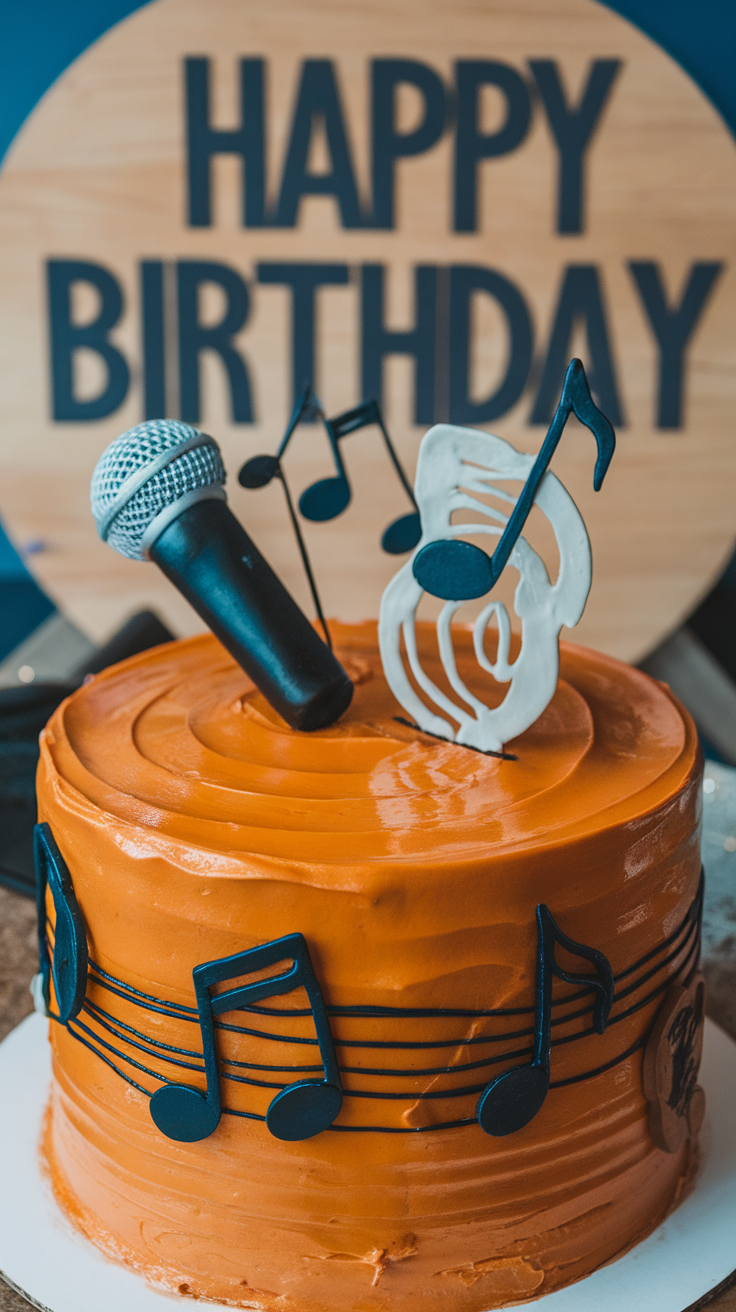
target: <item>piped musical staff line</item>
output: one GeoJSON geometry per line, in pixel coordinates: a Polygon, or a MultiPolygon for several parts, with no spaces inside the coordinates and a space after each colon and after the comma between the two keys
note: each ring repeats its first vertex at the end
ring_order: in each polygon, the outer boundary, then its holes
{"type": "MultiPolygon", "coordinates": [[[[420,1133],[472,1125],[476,1123],[476,1116],[444,1122],[410,1127],[399,1127],[368,1125],[345,1126],[332,1124],[329,1128],[336,1131],[390,1133],[420,1133]]],[[[644,1035],[629,1048],[599,1066],[563,1079],[550,1081],[549,1090],[592,1079],[626,1060],[644,1045],[647,1036],[644,1035]]],[[[72,1036],[97,1055],[125,1081],[150,1098],[152,1093],[123,1071],[93,1044],[74,1032],[74,1021],[67,1027],[72,1036]]],[[[253,1112],[223,1106],[222,1114],[242,1117],[263,1123],[267,1117],[253,1112]]],[[[675,975],[654,991],[646,1001],[661,993],[682,973],[678,970],[675,975]]],[[[160,1079],[159,1074],[150,1071],[151,1078],[160,1079]]],[[[119,1059],[127,1060],[125,1054],[116,1053],[119,1059]]],[[[413,1093],[410,1100],[417,1101],[417,1096],[413,1093]]],[[[109,1051],[115,1052],[111,1045],[107,1045],[109,1051]]],[[[640,1008],[630,1008],[631,1014],[640,1008]]],[[[138,1064],[138,1069],[145,1069],[138,1064]]],[[[381,1095],[374,1095],[380,1100],[381,1095]]]]}
{"type": "MultiPolygon", "coordinates": [[[[483,1009],[461,1008],[401,1008],[362,1005],[352,1006],[330,1004],[325,1008],[330,1017],[364,1017],[370,1019],[449,1018],[501,1018],[534,1014],[535,1006],[483,1009]]],[[[634,983],[634,988],[675,959],[697,931],[702,913],[703,881],[701,877],[698,893],[682,919],[666,938],[639,960],[613,976],[616,986],[663,952],[669,954],[651,972],[634,983]],[[677,941],[684,935],[683,944],[677,941]]],[[[186,1021],[198,1021],[197,1008],[145,993],[111,975],[90,958],[89,965],[93,981],[126,1001],[186,1021]]],[[[271,1008],[251,1003],[239,1009],[250,1014],[283,1018],[312,1016],[310,1008],[271,1008]]],[[[554,1010],[581,999],[591,992],[588,986],[558,997],[552,1004],[554,1010]]],[[[263,1031],[247,1031],[242,1027],[225,1025],[218,1021],[215,1027],[272,1037],[263,1031]]],[[[449,1039],[448,1046],[460,1044],[462,1039],[449,1039]]],[[[317,1039],[303,1039],[306,1044],[317,1044],[317,1039]]],[[[617,989],[615,1001],[625,994],[617,989]]],[[[288,1041],[288,1036],[273,1036],[288,1041]]],[[[560,1022],[553,1017],[552,1026],[560,1022]]]]}
{"type": "MultiPolygon", "coordinates": [[[[634,982],[635,988],[666,967],[670,961],[687,949],[686,956],[682,959],[673,976],[669,976],[642,998],[616,1016],[610,1015],[609,1026],[628,1018],[666,990],[675,978],[685,977],[691,972],[693,960],[697,957],[698,938],[695,932],[698,924],[700,899],[697,898],[681,923],[663,943],[646,955],[646,962],[664,950],[666,955],[659,963],[634,982]],[[666,950],[674,944],[674,951],[666,950]],[[676,941],[679,934],[681,941],[676,941]]],[[[416,1069],[373,1068],[340,1066],[341,1074],[350,1073],[367,1077],[372,1075],[396,1078],[405,1075],[414,1078],[431,1074],[446,1074],[450,1076],[461,1073],[465,1068],[476,1069],[521,1059],[533,1055],[533,1048],[526,1047],[519,1049],[506,1051],[476,1063],[465,1063],[460,1066],[416,1069]]],[[[426,1098],[414,1091],[390,1091],[350,1089],[344,1091],[346,1097],[366,1098],[381,1101],[399,1101],[403,1099],[415,1101],[471,1096],[487,1086],[463,1085],[449,1090],[428,1091],[426,1098]]],[[[605,1069],[611,1068],[632,1054],[628,1048],[626,1052],[591,1070],[581,1072],[562,1080],[550,1080],[549,1089],[591,1078],[605,1069]]],[[[279,1090],[283,1087],[275,1082],[250,1080],[236,1075],[232,1076],[230,1071],[221,1070],[221,1077],[224,1081],[279,1090]]],[[[551,1047],[555,1048],[595,1033],[595,1026],[591,1026],[551,1040],[551,1047]]],[[[161,1076],[133,1058],[131,1064],[135,1070],[148,1074],[153,1080],[159,1080],[161,1076]]],[[[293,1066],[268,1070],[267,1073],[301,1074],[305,1072],[305,1068],[293,1066]]],[[[106,1051],[125,1063],[129,1058],[104,1041],[106,1051]]],[[[249,1069],[255,1064],[241,1063],[221,1059],[221,1066],[233,1066],[238,1070],[244,1068],[249,1069]]],[[[333,1127],[338,1128],[359,1129],[392,1132],[392,1127],[366,1127],[333,1127]]],[[[425,1127],[407,1127],[399,1132],[416,1132],[422,1129],[435,1129],[440,1127],[433,1125],[425,1127]]],[[[159,1061],[166,1060],[166,1054],[155,1050],[149,1054],[159,1061]]],[[[641,965],[647,963],[641,962],[623,972],[627,977],[641,965]]],[[[277,1037],[289,1041],[289,1036],[276,1036],[263,1033],[260,1037],[273,1039],[277,1037]]],[[[85,1025],[87,1037],[86,1044],[95,1050],[88,1040],[93,1037],[92,1031],[85,1025]]],[[[222,1114],[240,1114],[238,1110],[222,1107],[222,1114]]],[[[578,1016],[577,1012],[560,1018],[563,1023],[578,1016]]],[[[629,984],[622,994],[630,995],[633,987],[629,984]]],[[[185,1049],[184,1056],[192,1055],[196,1059],[200,1056],[185,1049]]],[[[261,1119],[254,1113],[242,1113],[253,1119],[261,1119]]],[[[500,1036],[488,1036],[494,1038],[511,1038],[511,1033],[500,1036]]],[[[473,1118],[466,1118],[462,1123],[473,1124],[473,1118]]],[[[142,1088],[131,1076],[131,1081],[136,1088],[142,1088]]],[[[150,1042],[150,1037],[138,1033],[141,1038],[150,1042]]],[[[194,1022],[192,1015],[180,1018],[194,1022]]],[[[120,1041],[126,1041],[126,1035],[118,1035],[120,1041]]],[[[587,1014],[591,1008],[584,1008],[582,1014],[587,1014]]],[[[115,1066],[106,1056],[109,1065],[115,1066]]],[[[80,1040],[84,1037],[78,1033],[80,1040]]],[[[554,1017],[550,1023],[555,1023],[554,1017]]]]}
{"type": "MultiPolygon", "coordinates": [[[[363,1125],[351,1126],[331,1124],[328,1130],[358,1132],[409,1133],[438,1130],[471,1125],[477,1123],[477,1116],[413,1127],[398,1127],[363,1125]]],[[[599,1066],[556,1081],[550,1081],[549,1090],[561,1088],[593,1078],[614,1068],[645,1046],[648,1035],[644,1034],[624,1051],[599,1066]]],[[[75,1032],[75,1021],[66,1026],[72,1036],[100,1058],[130,1085],[151,1099],[154,1095],[121,1070],[91,1043],[75,1032]]],[[[419,1094],[384,1095],[346,1090],[344,1095],[370,1097],[380,1101],[393,1096],[414,1101],[422,1100],[419,1094]]],[[[267,1120],[266,1116],[243,1110],[222,1106],[222,1114],[238,1116],[263,1122],[267,1120]]],[[[160,1079],[159,1074],[135,1062],[129,1063],[155,1079],[160,1079]]],[[[472,1086],[457,1092],[459,1097],[471,1095],[485,1086],[472,1086]]],[[[438,1099],[452,1097],[452,1093],[432,1093],[425,1096],[426,1101],[430,1096],[438,1099]]],[[[128,1057],[106,1044],[107,1050],[116,1054],[120,1060],[131,1061],[128,1057]]]]}
{"type": "MultiPolygon", "coordinates": [[[[483,1092],[488,1086],[486,1082],[446,1089],[421,1091],[407,1090],[378,1091],[355,1088],[343,1090],[343,1097],[370,1099],[377,1101],[428,1101],[470,1096],[483,1092]]],[[[392,1077],[409,1076],[413,1078],[437,1074],[454,1074],[462,1072],[468,1066],[454,1066],[424,1070],[383,1070],[373,1071],[363,1068],[340,1068],[342,1074],[352,1069],[356,1074],[392,1077]]],[[[96,1038],[111,1053],[157,1081],[162,1078],[159,1073],[120,1051],[95,1034],[86,1024],[78,1020],[71,1025],[77,1024],[90,1038],[96,1038]]],[[[221,1070],[220,1079],[253,1087],[280,1090],[294,1087],[287,1083],[257,1080],[221,1070]]],[[[535,1050],[529,1047],[499,1054],[482,1062],[471,1064],[470,1068],[483,1068],[529,1056],[535,1050]]],[[[589,1070],[557,1082],[550,1081],[549,1088],[560,1087],[564,1084],[591,1077],[589,1070]]],[[[205,1073],[205,1068],[166,1058],[171,1064],[200,1073],[205,1073]]],[[[594,1030],[590,1028],[559,1042],[571,1041],[593,1034],[594,1030]]],[[[281,1069],[286,1073],[316,1068],[286,1067],[281,1069]]],[[[163,1060],[157,1052],[142,1048],[151,1056],[163,1060]]],[[[136,1049],[141,1051],[141,1045],[135,1044],[136,1049]]]]}
{"type": "MultiPolygon", "coordinates": [[[[683,940],[658,966],[635,983],[636,988],[688,948],[687,954],[680,963],[674,975],[667,978],[632,1006],[609,1018],[609,1027],[627,1019],[652,1001],[670,986],[673,978],[687,977],[697,957],[699,942],[697,934],[691,941],[693,929],[698,921],[689,914],[681,927],[687,931],[683,940]]],[[[429,1075],[446,1074],[451,1076],[470,1069],[480,1069],[533,1055],[533,1047],[507,1051],[476,1062],[457,1064],[450,1067],[415,1068],[411,1069],[356,1067],[340,1064],[340,1073],[367,1076],[392,1077],[410,1076],[414,1078],[429,1075]]],[[[245,1063],[220,1058],[222,1064],[238,1068],[258,1069],[273,1073],[299,1074],[321,1068],[299,1066],[271,1067],[253,1063],[245,1063]]],[[[393,1092],[389,1095],[375,1090],[344,1090],[344,1096],[369,1097],[379,1100],[406,1099],[423,1100],[415,1091],[401,1093],[393,1092]]],[[[583,1029],[551,1040],[552,1049],[597,1033],[593,1025],[583,1029]]],[[[481,1091],[485,1086],[472,1085],[433,1093],[435,1098],[463,1096],[481,1091]]],[[[492,1041],[501,1041],[531,1035],[533,1030],[528,1029],[517,1032],[507,1032],[499,1036],[487,1036],[492,1041]]],[[[170,1047],[125,1025],[125,1030],[150,1043],[171,1052],[170,1047]]],[[[590,1007],[561,1017],[559,1022],[552,1020],[552,1024],[566,1022],[589,1012],[590,1007]]],[[[294,1038],[257,1032],[262,1038],[290,1042],[294,1038]]],[[[280,1085],[238,1079],[234,1082],[252,1083],[265,1087],[281,1088],[280,1085]]],[[[202,1059],[202,1054],[180,1049],[174,1049],[178,1054],[202,1059]]],[[[143,1048],[149,1055],[166,1061],[165,1053],[143,1048]]],[[[136,1062],[137,1069],[150,1074],[155,1079],[161,1076],[136,1062]]],[[[107,1050],[117,1055],[119,1059],[126,1060],[126,1056],[106,1043],[107,1050]]],[[[589,1072],[583,1072],[571,1078],[575,1081],[591,1076],[589,1072]]],[[[125,1035],[114,1034],[121,1042],[129,1041],[125,1035]]],[[[550,1081],[550,1088],[557,1087],[560,1082],[550,1081]]],[[[114,1024],[121,1025],[117,1018],[109,1017],[114,1024]]],[[[452,1041],[456,1046],[462,1044],[462,1039],[452,1041]]],[[[396,1044],[397,1047],[411,1047],[411,1044],[396,1044]]],[[[222,1072],[224,1079],[230,1078],[227,1072],[222,1072]]],[[[628,995],[632,991],[630,986],[624,992],[628,995]]],[[[318,1040],[308,1040],[314,1044],[318,1040]]],[[[205,1068],[191,1068],[201,1070],[205,1068]]]]}
{"type": "MultiPolygon", "coordinates": [[[[496,1134],[509,1113],[524,1125],[531,1119],[528,1105],[520,1111],[513,1084],[534,1082],[535,1115],[548,1090],[589,1079],[627,1059],[646,1039],[596,1067],[555,1080],[550,1079],[550,1053],[626,1020],[651,1003],[677,980],[688,981],[698,961],[703,885],[680,923],[646,955],[613,976],[604,955],[565,936],[543,905],[537,911],[537,996],[534,1007],[483,1009],[325,1005],[303,937],[297,934],[194,968],[196,1008],[135,989],[88,959],[83,924],[69,874],[49,832],[39,831],[39,944],[50,974],[73,967],[56,994],[63,1001],[79,993],[84,1016],[48,1011],[52,1018],[151,1102],[152,1115],[163,1131],[190,1141],[212,1132],[223,1113],[264,1122],[278,1138],[302,1138],[329,1128],[344,1097],[388,1103],[450,1100],[481,1094],[475,1114],[482,1127],[496,1134]],[[329,1018],[402,1020],[459,1017],[509,1018],[533,1015],[535,1024],[488,1035],[428,1040],[365,1040],[331,1035],[329,1018]],[[337,1061],[336,1048],[406,1050],[472,1047],[476,1044],[503,1045],[530,1038],[534,1043],[485,1054],[475,1060],[425,1068],[357,1066],[337,1061]],[[88,982],[138,1009],[199,1027],[203,1051],[166,1043],[112,1014],[86,993],[88,982]],[[263,1041],[319,1047],[321,1065],[277,1065],[241,1060],[216,1053],[215,1034],[218,1030],[263,1041]],[[341,1088],[343,1074],[366,1079],[416,1079],[443,1075],[451,1078],[519,1061],[489,1083],[457,1084],[440,1089],[341,1088]],[[234,1025],[216,1018],[233,1009],[279,1019],[311,1018],[317,1038],[234,1025]],[[221,1104],[224,1084],[274,1091],[266,1116],[221,1104]],[[592,962],[596,975],[574,975],[561,968],[555,958],[555,944],[592,962]],[[205,1089],[171,1082],[144,1062],[147,1057],[159,1066],[205,1075],[205,1089]],[[305,987],[309,1004],[308,1008],[281,1008],[258,1005],[263,999],[305,987]],[[281,974],[212,993],[219,985],[288,960],[293,965],[281,974]],[[551,999],[552,975],[578,986],[570,993],[551,999]],[[47,920],[45,880],[55,893],[56,927],[47,920]],[[153,1092],[140,1084],[136,1073],[160,1084],[153,1092]],[[77,934],[73,951],[69,951],[70,924],[77,934]],[[592,1013],[592,1024],[577,1024],[592,1013]]],[[[474,1123],[475,1117],[416,1127],[333,1126],[348,1131],[413,1133],[474,1123]]]]}
{"type": "MultiPolygon", "coordinates": [[[[332,1125],[331,1130],[339,1132],[365,1132],[392,1134],[423,1133],[477,1125],[477,1117],[469,1117],[456,1120],[409,1127],[396,1127],[368,1125],[353,1126],[349,1125],[332,1125]]],[[[550,1082],[549,1089],[556,1089],[597,1077],[627,1060],[638,1051],[645,1047],[648,1036],[645,1034],[626,1050],[597,1068],[563,1080],[550,1082]]]]}

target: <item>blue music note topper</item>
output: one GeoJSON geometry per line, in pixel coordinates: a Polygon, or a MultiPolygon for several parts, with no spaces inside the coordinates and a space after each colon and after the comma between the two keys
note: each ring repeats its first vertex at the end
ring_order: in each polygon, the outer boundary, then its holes
{"type": "Polygon", "coordinates": [[[50,826],[43,821],[34,827],[34,858],[36,873],[36,902],[41,986],[46,1015],[50,1014],[52,978],[59,1020],[63,1025],[78,1015],[85,1000],[88,970],[88,951],[85,925],[75,894],[70,873],[57,845],[50,826]],[[49,953],[46,898],[47,887],[51,891],[55,912],[53,959],[49,953]]]}
{"type": "Polygon", "coordinates": [[[551,1067],[551,1029],[552,977],[556,976],[567,983],[590,988],[596,992],[593,1010],[593,1028],[597,1034],[604,1034],[613,999],[614,985],[612,969],[606,957],[599,951],[574,941],[561,931],[547,907],[541,903],[537,908],[537,942],[534,1052],[531,1063],[511,1067],[491,1081],[480,1096],[476,1108],[477,1121],[485,1132],[495,1137],[502,1137],[518,1131],[531,1122],[543,1105],[550,1087],[551,1067]],[[594,966],[596,974],[572,974],[560,967],[555,958],[556,943],[571,954],[587,960],[594,966]]]}
{"type": "Polygon", "coordinates": [[[582,362],[577,358],[572,360],[566,372],[559,404],[540,450],[493,554],[489,559],[479,546],[462,541],[449,539],[429,543],[418,552],[412,564],[414,577],[424,591],[443,600],[470,600],[486,595],[498,581],[529,516],[541,481],[549,466],[571,412],[593,433],[598,448],[594,474],[594,490],[600,490],[615,450],[615,433],[609,421],[593,402],[582,362]]]}
{"type": "Polygon", "coordinates": [[[303,491],[298,507],[305,518],[318,522],[323,522],[337,517],[350,503],[352,492],[338,443],[342,438],[374,423],[379,429],[400,482],[413,507],[412,512],[393,521],[383,533],[381,543],[383,550],[390,554],[401,554],[414,549],[421,537],[421,522],[414,494],[388,433],[378,402],[372,399],[331,419],[324,420],[336,472],[332,477],[319,480],[303,491]]]}
{"type": "Polygon", "coordinates": [[[272,1099],[266,1115],[267,1128],[274,1137],[288,1142],[309,1139],[330,1127],[341,1109],[343,1095],[341,1080],[326,1008],[303,934],[294,933],[250,949],[193,968],[193,981],[203,1044],[206,1090],[174,1082],[161,1086],[151,1097],[150,1109],[155,1125],[166,1137],[181,1142],[195,1142],[208,1137],[216,1130],[222,1115],[221,1083],[215,1040],[215,1017],[304,986],[308,996],[325,1078],[300,1080],[286,1086],[272,1099]],[[214,993],[213,987],[290,960],[293,964],[281,974],[214,993]]]}
{"type": "MultiPolygon", "coordinates": [[[[261,455],[253,457],[243,465],[238,476],[241,485],[250,489],[257,489],[267,485],[275,477],[280,477],[287,491],[281,460],[298,425],[306,419],[319,418],[323,421],[335,470],[333,475],[318,480],[305,489],[299,500],[299,510],[304,517],[313,522],[326,522],[338,517],[348,506],[352,497],[352,491],[339,444],[344,437],[370,425],[376,425],[380,431],[390,459],[403,489],[413,508],[411,512],[396,519],[384,531],[381,541],[382,549],[390,554],[402,554],[414,549],[421,537],[421,521],[413,491],[387,430],[378,401],[371,399],[331,419],[327,419],[309,384],[297,402],[276,455],[261,455]]],[[[305,555],[296,523],[293,519],[303,559],[305,555]]]]}

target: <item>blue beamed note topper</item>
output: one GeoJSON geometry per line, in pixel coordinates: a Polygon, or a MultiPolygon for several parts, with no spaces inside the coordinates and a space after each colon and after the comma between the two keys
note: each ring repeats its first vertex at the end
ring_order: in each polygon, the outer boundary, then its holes
{"type": "Polygon", "coordinates": [[[244,487],[257,488],[267,485],[275,476],[283,479],[281,459],[299,422],[306,418],[321,417],[326,431],[336,474],[317,481],[305,489],[299,500],[299,510],[304,517],[313,522],[326,522],[339,516],[351,502],[352,492],[339,444],[344,437],[365,427],[376,425],[381,432],[387,451],[403,489],[412,505],[412,511],[396,519],[384,531],[381,541],[382,549],[390,554],[401,554],[414,549],[421,537],[420,517],[414,494],[389,435],[378,402],[373,398],[331,419],[326,418],[309,385],[297,403],[276,456],[264,455],[251,458],[240,470],[239,481],[244,487]]]}
{"type": "Polygon", "coordinates": [[[611,423],[593,402],[582,362],[573,358],[566,372],[559,404],[540,450],[498,544],[490,558],[479,546],[460,540],[431,541],[418,552],[413,562],[413,576],[424,591],[443,600],[470,600],[486,595],[497,583],[523,530],[542,480],[558,445],[571,411],[594,434],[597,446],[597,457],[594,472],[594,490],[600,490],[615,450],[615,434],[611,423]]]}
{"type": "Polygon", "coordinates": [[[547,907],[541,903],[537,908],[537,952],[536,963],[534,1048],[531,1062],[509,1068],[491,1081],[480,1096],[476,1108],[477,1119],[482,1129],[491,1136],[502,1137],[522,1129],[539,1113],[550,1088],[551,1068],[551,1031],[552,977],[556,976],[567,983],[594,990],[596,994],[593,1010],[593,1029],[600,1035],[605,1031],[613,999],[614,981],[611,966],[603,953],[574,941],[561,931],[547,907]],[[596,974],[572,974],[560,967],[555,958],[555,943],[569,953],[587,960],[594,966],[596,974]]]}
{"type": "Polygon", "coordinates": [[[34,856],[36,875],[40,986],[46,1015],[51,1015],[51,980],[53,984],[59,1020],[63,1025],[78,1015],[85,1000],[88,969],[88,951],[85,925],[74,891],[71,876],[47,822],[36,824],[34,831],[34,856]],[[47,887],[51,891],[55,912],[53,958],[49,952],[46,897],[47,887]]]}
{"type": "Polygon", "coordinates": [[[266,1114],[266,1126],[274,1137],[288,1142],[308,1139],[329,1128],[340,1111],[343,1099],[341,1080],[326,1008],[303,934],[293,933],[250,949],[193,968],[193,979],[203,1045],[206,1090],[178,1083],[163,1084],[152,1096],[150,1106],[152,1120],[166,1137],[181,1142],[195,1142],[208,1137],[216,1130],[222,1115],[222,1090],[215,1039],[215,1017],[265,999],[305,987],[313,1017],[325,1078],[299,1080],[284,1087],[272,1100],[266,1114]],[[293,964],[281,974],[213,993],[213,987],[290,960],[293,964]]]}

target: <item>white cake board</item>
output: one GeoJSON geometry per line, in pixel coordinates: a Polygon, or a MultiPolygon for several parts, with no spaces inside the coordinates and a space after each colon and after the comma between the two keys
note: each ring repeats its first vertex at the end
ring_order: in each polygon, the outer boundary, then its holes
{"type": "MultiPolygon", "coordinates": [[[[9,1283],[45,1312],[170,1312],[174,1302],[191,1304],[191,1299],[156,1291],[126,1267],[103,1256],[62,1216],[39,1166],[38,1146],[50,1079],[50,1053],[45,1019],[32,1014],[0,1046],[0,1269],[9,1283]]],[[[695,1189],[682,1205],[646,1240],[617,1261],[572,1286],[537,1299],[531,1307],[558,1312],[682,1312],[732,1275],[736,1260],[736,1043],[707,1020],[701,1080],[707,1093],[708,1113],[701,1137],[704,1161],[695,1189]]]]}

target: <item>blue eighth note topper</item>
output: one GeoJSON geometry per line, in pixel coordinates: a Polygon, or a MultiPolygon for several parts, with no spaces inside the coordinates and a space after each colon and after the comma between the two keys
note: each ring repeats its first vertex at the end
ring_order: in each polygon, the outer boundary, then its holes
{"type": "Polygon", "coordinates": [[[377,400],[371,399],[352,409],[324,422],[337,475],[316,482],[305,490],[300,499],[300,509],[305,518],[318,522],[330,520],[338,516],[349,504],[352,494],[343,460],[339,448],[340,439],[362,428],[375,424],[379,429],[400,482],[414,510],[392,522],[383,533],[381,543],[383,550],[390,554],[400,554],[414,549],[421,536],[421,524],[415,497],[389,436],[377,400]]]}
{"type": "Polygon", "coordinates": [[[351,502],[352,491],[339,445],[342,438],[365,427],[376,425],[380,431],[393,466],[413,509],[388,525],[381,538],[381,546],[388,554],[401,554],[413,550],[421,538],[420,516],[413,491],[387,431],[378,402],[372,399],[331,419],[327,418],[309,383],[297,401],[276,454],[262,454],[251,458],[240,469],[238,479],[243,488],[256,489],[266,486],[276,477],[281,481],[289,514],[307,577],[315,609],[329,647],[331,643],[310,561],[281,461],[299,423],[320,419],[325,428],[336,473],[317,481],[306,488],[299,498],[299,510],[305,519],[315,522],[326,522],[338,517],[351,502]]]}
{"type": "Polygon", "coordinates": [[[600,490],[615,449],[615,435],[612,425],[593,402],[582,362],[575,357],[566,372],[560,401],[541,448],[498,544],[490,558],[480,547],[462,540],[446,540],[430,542],[416,554],[413,564],[413,575],[423,591],[447,601],[471,600],[486,595],[497,583],[529,516],[540,484],[549,466],[571,412],[594,434],[597,445],[597,456],[594,473],[594,490],[600,490]]]}

